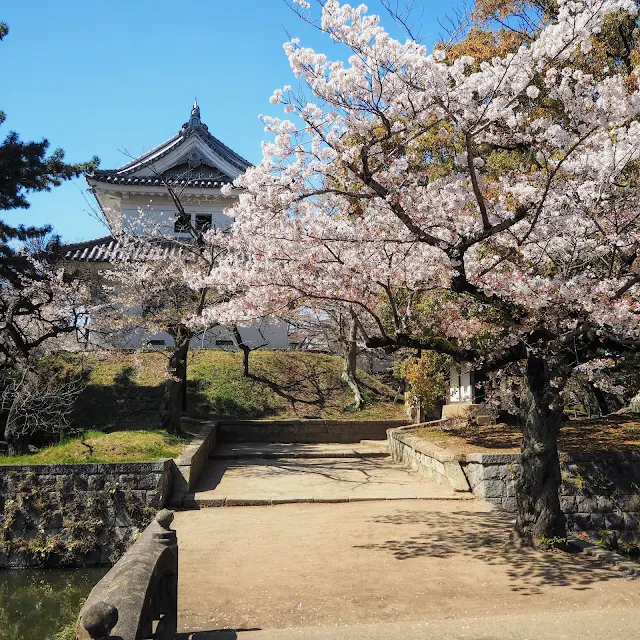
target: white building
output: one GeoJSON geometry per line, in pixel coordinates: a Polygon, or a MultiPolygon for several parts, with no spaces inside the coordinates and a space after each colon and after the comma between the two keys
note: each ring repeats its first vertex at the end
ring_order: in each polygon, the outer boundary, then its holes
{"type": "Polygon", "coordinates": [[[464,415],[484,401],[484,390],[481,386],[485,378],[477,372],[472,370],[469,363],[463,362],[449,368],[450,372],[449,395],[442,409],[442,418],[450,418],[464,415]]]}
{"type": "MultiPolygon", "coordinates": [[[[200,108],[195,101],[188,121],[182,125],[179,132],[161,144],[117,169],[96,170],[87,177],[89,188],[112,231],[121,224],[135,233],[135,222],[142,212],[146,224],[156,225],[166,237],[188,238],[189,234],[184,231],[186,221],[198,229],[213,225],[222,228],[231,228],[232,220],[223,211],[233,203],[234,196],[226,197],[221,194],[221,188],[232,181],[250,167],[250,163],[213,136],[200,118],[200,108]],[[169,193],[166,184],[179,194],[188,221],[181,218],[169,193]]],[[[78,267],[98,270],[109,268],[110,260],[118,252],[118,244],[111,235],[102,238],[64,246],[63,261],[78,267]]],[[[267,320],[249,327],[240,329],[243,342],[252,347],[264,346],[274,349],[287,348],[287,323],[267,320]]],[[[120,348],[134,348],[149,346],[169,346],[173,344],[173,338],[165,333],[149,336],[140,331],[129,332],[117,341],[120,348]]],[[[235,348],[233,337],[225,328],[216,328],[193,338],[190,345],[195,348],[235,348]]]]}

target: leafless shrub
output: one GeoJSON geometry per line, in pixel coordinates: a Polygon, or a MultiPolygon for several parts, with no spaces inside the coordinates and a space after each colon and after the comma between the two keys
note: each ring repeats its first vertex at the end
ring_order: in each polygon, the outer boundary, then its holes
{"type": "Polygon", "coordinates": [[[11,442],[29,442],[36,436],[47,440],[62,436],[71,430],[73,408],[78,397],[85,387],[85,383],[80,375],[67,380],[44,376],[30,369],[24,371],[22,375],[6,384],[2,392],[2,409],[8,413],[5,429],[5,438],[11,442]]]}

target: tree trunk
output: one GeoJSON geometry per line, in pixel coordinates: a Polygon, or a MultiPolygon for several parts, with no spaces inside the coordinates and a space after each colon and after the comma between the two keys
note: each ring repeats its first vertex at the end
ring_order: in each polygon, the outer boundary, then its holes
{"type": "Polygon", "coordinates": [[[181,326],[176,332],[174,339],[174,349],[168,360],[164,389],[163,404],[160,417],[160,427],[171,433],[180,433],[181,427],[183,384],[186,374],[186,363],[191,333],[181,326]]]}
{"type": "Polygon", "coordinates": [[[252,350],[249,346],[245,344],[240,333],[239,329],[235,326],[231,328],[237,347],[242,351],[243,355],[243,377],[249,377],[249,357],[252,350]]]}
{"type": "Polygon", "coordinates": [[[182,385],[181,398],[181,409],[183,413],[187,411],[187,359],[185,355],[184,364],[181,374],[182,385]]]}
{"type": "Polygon", "coordinates": [[[604,395],[600,389],[592,383],[589,383],[590,388],[595,398],[598,405],[601,416],[607,416],[610,412],[607,401],[604,395]]]}
{"type": "Polygon", "coordinates": [[[245,377],[249,377],[249,361],[250,349],[246,347],[244,347],[243,349],[242,347],[243,355],[243,376],[245,377]]]}
{"type": "Polygon", "coordinates": [[[522,402],[523,418],[523,437],[521,451],[521,472],[517,485],[517,517],[515,530],[516,540],[524,546],[544,546],[566,537],[565,517],[560,508],[559,495],[561,476],[557,445],[557,439],[563,415],[558,395],[551,386],[551,378],[547,362],[543,357],[529,355],[526,364],[522,402]]]}
{"type": "Polygon", "coordinates": [[[342,377],[352,391],[354,398],[354,406],[357,411],[363,406],[363,399],[358,385],[356,376],[357,364],[357,324],[352,320],[349,327],[348,336],[344,336],[342,342],[344,362],[342,377]]]}

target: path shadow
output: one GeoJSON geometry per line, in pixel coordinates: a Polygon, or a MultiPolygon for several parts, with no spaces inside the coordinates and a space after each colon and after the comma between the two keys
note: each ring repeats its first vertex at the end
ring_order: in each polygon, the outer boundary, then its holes
{"type": "Polygon", "coordinates": [[[235,640],[239,637],[238,633],[256,631],[261,631],[261,628],[243,628],[239,629],[223,629],[215,630],[180,633],[175,636],[176,640],[235,640]]]}
{"type": "Polygon", "coordinates": [[[450,513],[425,511],[398,511],[394,513],[374,518],[372,524],[397,524],[401,532],[403,525],[424,525],[424,531],[418,535],[393,539],[380,543],[353,546],[356,548],[388,552],[400,561],[423,557],[443,559],[456,556],[480,561],[490,566],[505,570],[510,582],[512,591],[528,596],[542,593],[542,588],[550,586],[566,587],[579,591],[591,589],[597,584],[621,577],[619,572],[598,566],[577,551],[541,551],[530,549],[517,549],[508,542],[513,526],[512,516],[497,511],[485,513],[459,511],[450,513]]]}
{"type": "MultiPolygon", "coordinates": [[[[253,480],[271,480],[276,481],[287,476],[319,476],[353,489],[364,485],[389,484],[390,480],[384,477],[383,471],[393,463],[383,458],[363,458],[310,459],[298,458],[257,459],[217,461],[210,461],[196,488],[196,492],[213,491],[221,482],[225,474],[231,470],[239,470],[249,483],[253,480]]],[[[398,479],[394,478],[394,484],[398,484],[398,479]]]]}
{"type": "Polygon", "coordinates": [[[270,371],[262,370],[258,362],[249,375],[250,378],[265,385],[286,402],[292,412],[299,417],[313,417],[322,415],[323,410],[334,405],[334,408],[342,409],[339,399],[343,389],[330,364],[321,360],[304,358],[300,357],[292,359],[276,353],[270,371]]]}

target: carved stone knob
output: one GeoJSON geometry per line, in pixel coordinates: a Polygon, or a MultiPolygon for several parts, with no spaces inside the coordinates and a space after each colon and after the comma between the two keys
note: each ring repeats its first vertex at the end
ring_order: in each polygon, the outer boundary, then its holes
{"type": "Polygon", "coordinates": [[[103,602],[97,602],[90,607],[82,614],[81,623],[93,640],[101,640],[109,638],[111,631],[117,623],[118,619],[118,611],[116,607],[103,602]]]}
{"type": "Polygon", "coordinates": [[[155,519],[165,530],[170,530],[170,526],[174,518],[174,514],[173,511],[167,509],[163,509],[157,513],[155,519]]]}

